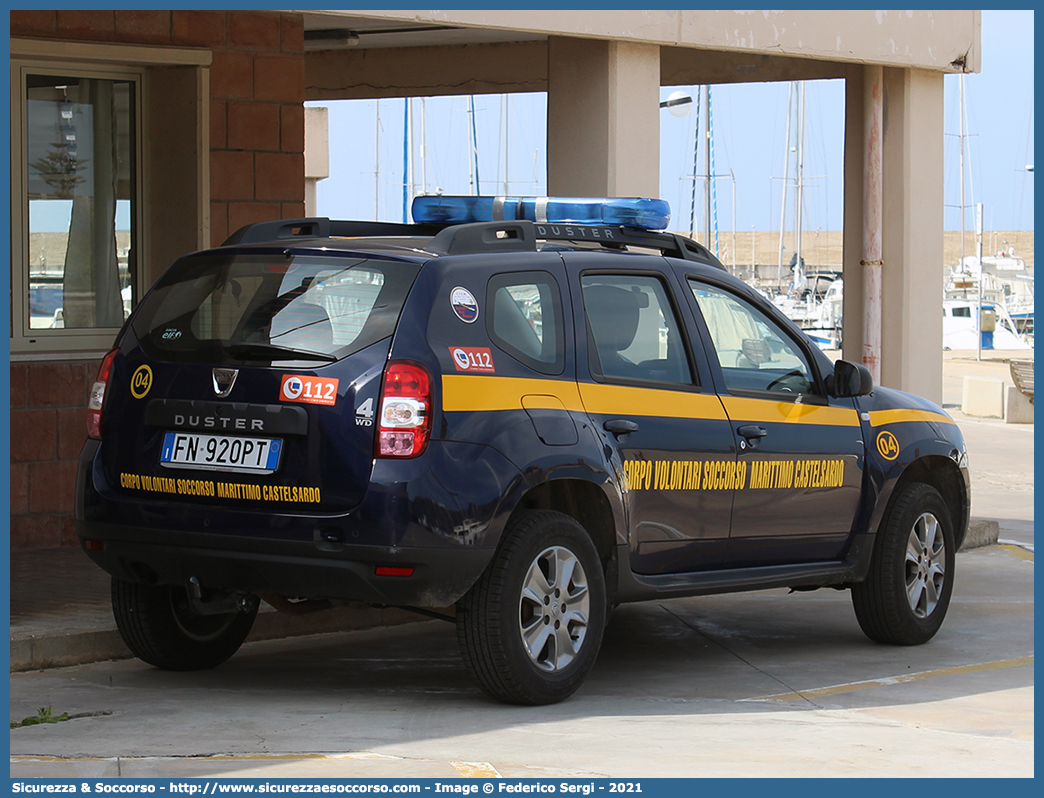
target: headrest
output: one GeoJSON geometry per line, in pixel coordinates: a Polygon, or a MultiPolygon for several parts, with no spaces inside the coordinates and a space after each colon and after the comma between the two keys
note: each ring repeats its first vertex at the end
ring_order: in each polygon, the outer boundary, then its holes
{"type": "Polygon", "coordinates": [[[599,349],[606,349],[618,352],[629,348],[634,339],[639,324],[640,308],[640,298],[639,294],[620,287],[600,285],[585,287],[583,294],[586,312],[599,349]]]}

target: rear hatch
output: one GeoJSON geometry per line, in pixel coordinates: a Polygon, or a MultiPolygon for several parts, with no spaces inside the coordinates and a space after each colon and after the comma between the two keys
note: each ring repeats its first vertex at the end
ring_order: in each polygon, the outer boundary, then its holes
{"type": "Polygon", "coordinates": [[[373,461],[375,418],[383,370],[402,305],[419,270],[420,263],[354,253],[278,248],[248,248],[191,255],[179,261],[163,276],[136,311],[113,364],[102,420],[102,465],[110,484],[145,500],[193,502],[255,510],[266,507],[279,512],[342,512],[357,505],[365,492],[373,461]]]}

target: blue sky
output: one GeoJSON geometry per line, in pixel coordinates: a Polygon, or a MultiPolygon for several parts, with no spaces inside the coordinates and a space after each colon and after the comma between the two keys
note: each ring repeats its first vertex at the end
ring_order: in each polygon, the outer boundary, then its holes
{"type": "MultiPolygon", "coordinates": [[[[966,204],[983,203],[987,229],[1032,229],[1034,217],[1033,174],[1024,168],[1033,163],[1034,65],[1033,11],[982,11],[982,72],[966,76],[966,204]]],[[[780,225],[789,83],[713,86],[714,166],[718,230],[731,231],[735,201],[737,230],[777,230],[780,225]]],[[[403,99],[381,100],[379,136],[375,100],[310,103],[330,108],[331,177],[318,185],[318,213],[336,218],[400,220],[402,215],[403,99]],[[379,159],[375,158],[375,140],[379,142],[379,159]]],[[[842,229],[843,81],[806,82],[803,230],[842,229]]],[[[424,103],[426,142],[423,177],[419,150],[421,102],[414,99],[414,192],[471,193],[467,127],[471,123],[467,97],[428,98],[424,103]]],[[[508,188],[511,194],[542,194],[545,190],[545,94],[516,94],[507,101],[508,188]]],[[[660,196],[670,202],[674,216],[672,229],[689,229],[695,113],[680,119],[662,112],[660,196]]],[[[501,95],[475,96],[475,123],[481,193],[505,193],[504,99],[501,95]]],[[[945,77],[945,219],[947,229],[959,229],[958,77],[945,77]]],[[[702,227],[702,182],[697,195],[696,226],[702,227]]],[[[662,87],[662,100],[677,89],[695,94],[695,87],[662,87]]],[[[793,227],[793,189],[788,198],[787,228],[793,227]]],[[[974,227],[974,210],[967,210],[966,227],[974,227]]],[[[701,152],[698,173],[705,171],[701,152]]]]}

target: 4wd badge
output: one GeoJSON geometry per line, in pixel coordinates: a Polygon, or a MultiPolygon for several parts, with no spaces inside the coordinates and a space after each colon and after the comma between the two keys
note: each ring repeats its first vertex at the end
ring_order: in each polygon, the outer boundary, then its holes
{"type": "Polygon", "coordinates": [[[374,404],[373,397],[366,399],[363,403],[356,408],[355,420],[356,426],[372,426],[375,413],[373,408],[374,404]]]}
{"type": "Polygon", "coordinates": [[[459,319],[467,323],[472,323],[477,320],[479,313],[479,309],[477,301],[470,291],[465,288],[459,286],[452,289],[450,298],[452,309],[459,319]]]}

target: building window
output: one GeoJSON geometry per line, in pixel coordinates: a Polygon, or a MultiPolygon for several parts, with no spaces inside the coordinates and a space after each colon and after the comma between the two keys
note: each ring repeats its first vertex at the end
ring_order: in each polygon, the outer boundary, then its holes
{"type": "Polygon", "coordinates": [[[13,157],[12,299],[11,334],[12,352],[95,352],[108,348],[139,296],[139,186],[140,74],[64,68],[60,71],[23,65],[17,67],[21,90],[13,95],[12,121],[17,127],[13,157]]]}

